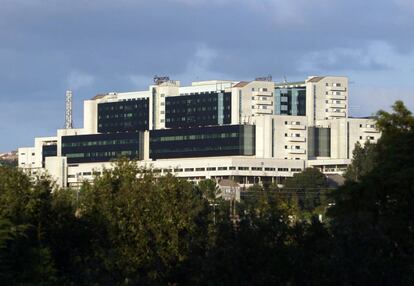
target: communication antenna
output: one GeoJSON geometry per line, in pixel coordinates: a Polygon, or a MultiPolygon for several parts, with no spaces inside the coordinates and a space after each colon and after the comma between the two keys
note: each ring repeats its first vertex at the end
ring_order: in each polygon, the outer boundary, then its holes
{"type": "Polygon", "coordinates": [[[286,76],[284,74],[283,79],[284,77],[284,81],[283,81],[285,84],[288,83],[286,76]]]}
{"type": "Polygon", "coordinates": [[[66,93],[66,99],[65,118],[65,129],[71,129],[73,128],[72,109],[72,92],[71,90],[67,90],[66,93]]]}

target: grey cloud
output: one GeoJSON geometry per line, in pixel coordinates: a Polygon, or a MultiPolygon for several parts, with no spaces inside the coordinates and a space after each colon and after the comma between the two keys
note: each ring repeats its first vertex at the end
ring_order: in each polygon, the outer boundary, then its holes
{"type": "MultiPolygon", "coordinates": [[[[411,35],[414,28],[414,10],[409,0],[382,1],[366,0],[333,1],[329,0],[254,0],[167,0],[142,1],[124,0],[116,1],[104,0],[74,1],[38,0],[2,0],[0,16],[0,101],[7,101],[11,110],[19,110],[22,103],[29,105],[47,101],[50,110],[62,110],[64,93],[67,88],[75,88],[75,121],[81,122],[82,100],[101,92],[112,91],[126,91],[147,86],[153,74],[165,74],[182,81],[220,77],[232,79],[249,79],[270,73],[278,80],[286,76],[290,79],[300,79],[311,73],[335,73],[341,69],[354,74],[358,71],[377,73],[398,73],[400,65],[413,57],[414,39],[411,35]],[[372,42],[383,42],[389,49],[385,51],[377,47],[372,48],[372,42]],[[384,52],[386,57],[398,60],[394,62],[382,59],[384,52]],[[79,72],[78,77],[70,78],[71,72],[79,72]]],[[[9,121],[13,127],[16,140],[21,140],[20,130],[27,128],[21,124],[31,124],[31,131],[42,136],[46,122],[56,121],[61,114],[45,112],[39,109],[26,109],[18,115],[26,120],[9,121]],[[43,119],[45,123],[30,121],[32,117],[43,119]]],[[[0,149],[10,149],[11,143],[0,142],[0,149]]],[[[2,126],[0,137],[6,132],[2,126]]]]}

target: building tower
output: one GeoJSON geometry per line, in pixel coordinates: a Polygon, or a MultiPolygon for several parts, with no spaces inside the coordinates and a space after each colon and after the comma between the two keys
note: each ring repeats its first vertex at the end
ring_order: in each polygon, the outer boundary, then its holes
{"type": "Polygon", "coordinates": [[[72,92],[71,90],[67,90],[66,93],[66,99],[65,118],[65,129],[71,129],[73,128],[72,109],[72,92]]]}

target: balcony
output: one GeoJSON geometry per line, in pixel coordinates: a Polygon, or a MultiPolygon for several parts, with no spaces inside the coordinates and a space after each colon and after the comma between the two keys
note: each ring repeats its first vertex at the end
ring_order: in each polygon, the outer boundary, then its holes
{"type": "Polygon", "coordinates": [[[326,88],[329,90],[332,91],[346,91],[346,87],[342,86],[331,86],[326,88]]]}
{"type": "Polygon", "coordinates": [[[346,108],[346,104],[344,103],[327,103],[328,107],[331,108],[346,108]]]}
{"type": "Polygon", "coordinates": [[[288,140],[286,141],[293,142],[306,142],[306,138],[302,137],[296,137],[292,136],[290,137],[284,137],[288,140]]]}
{"type": "Polygon", "coordinates": [[[378,131],[375,127],[363,127],[361,130],[365,133],[379,133],[379,129],[378,131]]]}
{"type": "Polygon", "coordinates": [[[288,149],[288,153],[291,154],[306,154],[306,150],[304,149],[288,149]]]}
{"type": "Polygon", "coordinates": [[[325,97],[328,99],[333,99],[346,100],[346,96],[344,95],[329,94],[325,97]]]}
{"type": "Polygon", "coordinates": [[[273,97],[273,95],[271,91],[253,91],[252,94],[252,96],[264,96],[273,97]]]}
{"type": "Polygon", "coordinates": [[[267,100],[257,100],[257,98],[254,102],[255,104],[260,105],[273,105],[273,101],[271,99],[267,100]]]}
{"type": "Polygon", "coordinates": [[[306,128],[306,126],[305,125],[295,124],[289,124],[285,126],[288,127],[286,128],[293,130],[305,130],[306,128]]]}
{"type": "Polygon", "coordinates": [[[273,110],[271,109],[254,109],[255,114],[273,114],[273,110]]]}
{"type": "Polygon", "coordinates": [[[327,112],[327,114],[326,112],[327,116],[332,117],[346,117],[346,112],[327,112]]]}

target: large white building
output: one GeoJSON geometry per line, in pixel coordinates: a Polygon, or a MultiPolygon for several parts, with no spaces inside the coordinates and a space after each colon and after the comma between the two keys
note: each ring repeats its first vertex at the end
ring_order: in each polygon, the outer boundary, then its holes
{"type": "Polygon", "coordinates": [[[111,168],[113,160],[120,156],[138,160],[140,165],[155,169],[162,173],[170,173],[192,180],[207,178],[220,179],[232,179],[242,184],[259,183],[265,181],[278,182],[309,166],[319,168],[325,173],[342,173],[351,160],[353,148],[357,142],[364,144],[367,140],[375,142],[380,135],[372,118],[349,118],[348,113],[348,81],[347,77],[315,76],[300,82],[278,84],[266,78],[252,81],[224,81],[220,80],[195,82],[190,86],[180,86],[180,82],[167,79],[158,80],[145,91],[100,94],[84,102],[84,127],[77,129],[59,129],[55,137],[35,137],[35,146],[18,149],[19,167],[32,175],[49,173],[59,186],[77,186],[85,180],[89,180],[106,168],[111,168]]]}

